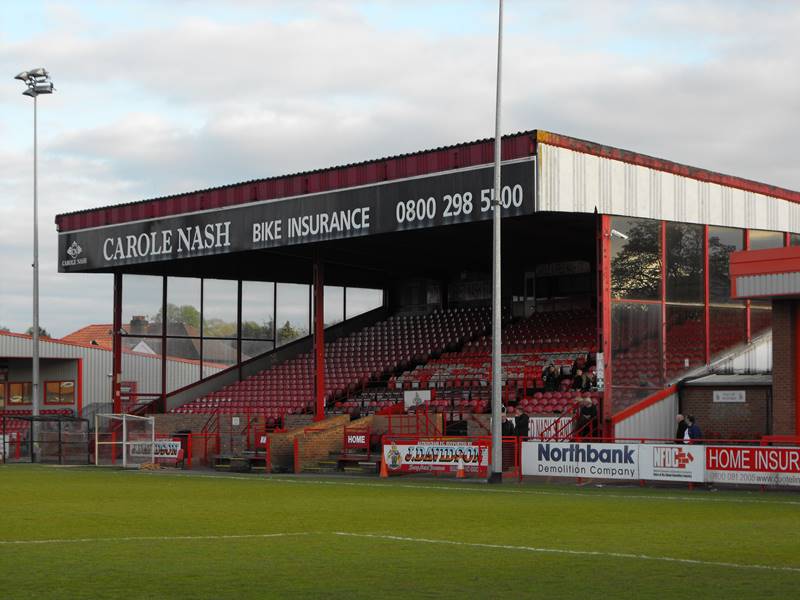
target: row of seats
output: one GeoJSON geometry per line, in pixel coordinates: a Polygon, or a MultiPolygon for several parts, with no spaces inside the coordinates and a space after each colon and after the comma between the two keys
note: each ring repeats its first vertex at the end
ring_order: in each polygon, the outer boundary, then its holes
{"type": "MultiPolygon", "coordinates": [[[[465,342],[488,330],[490,313],[488,307],[465,308],[461,307],[424,314],[400,314],[339,339],[327,343],[325,347],[325,397],[327,405],[333,405],[338,398],[356,393],[372,382],[384,381],[397,370],[425,361],[445,351],[460,348],[465,342]]],[[[304,353],[273,368],[262,371],[243,381],[232,384],[178,408],[175,412],[187,413],[230,412],[244,406],[252,412],[291,414],[306,412],[314,407],[314,358],[312,353],[304,353]]]]}

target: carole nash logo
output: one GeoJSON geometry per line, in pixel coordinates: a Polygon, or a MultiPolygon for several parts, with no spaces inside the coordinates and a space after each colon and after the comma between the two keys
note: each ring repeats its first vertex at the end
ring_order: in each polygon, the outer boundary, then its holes
{"type": "Polygon", "coordinates": [[[72,244],[67,247],[66,252],[70,259],[61,261],[61,266],[69,266],[82,265],[87,263],[87,258],[85,257],[78,258],[83,252],[83,248],[74,240],[72,244]]]}
{"type": "Polygon", "coordinates": [[[671,446],[673,447],[657,447],[653,449],[654,454],[653,459],[654,467],[658,469],[686,469],[687,465],[694,461],[694,457],[691,453],[686,451],[682,448],[671,446]]]}

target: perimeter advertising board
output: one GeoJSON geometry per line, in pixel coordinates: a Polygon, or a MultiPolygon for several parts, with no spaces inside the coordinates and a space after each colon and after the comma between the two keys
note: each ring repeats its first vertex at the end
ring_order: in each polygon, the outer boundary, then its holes
{"type": "Polygon", "coordinates": [[[705,448],[701,446],[640,444],[639,449],[639,464],[640,478],[646,480],[686,482],[703,482],[705,467],[705,448]]]}
{"type": "Polygon", "coordinates": [[[456,472],[461,465],[465,471],[481,471],[488,468],[489,462],[489,444],[470,440],[454,439],[400,439],[387,441],[383,447],[384,460],[390,472],[456,472]]]}
{"type": "Polygon", "coordinates": [[[522,475],[613,479],[629,480],[639,478],[639,444],[570,443],[524,442],[522,446],[522,475]]]}
{"type": "MultiPolygon", "coordinates": [[[[259,201],[165,217],[59,233],[59,272],[70,272],[111,268],[120,266],[282,247],[293,245],[489,220],[493,214],[493,165],[485,165],[357,187],[266,201],[259,201]]],[[[532,214],[535,209],[535,158],[529,158],[503,162],[501,195],[502,217],[508,217],[532,214]]]]}
{"type": "Polygon", "coordinates": [[[775,486],[800,486],[800,447],[709,446],[705,448],[706,460],[706,481],[721,483],[766,485],[775,486]]]}
{"type": "Polygon", "coordinates": [[[130,443],[130,455],[134,457],[150,457],[152,452],[154,458],[164,458],[177,459],[181,444],[179,441],[164,440],[157,440],[151,443],[150,441],[130,443]]]}

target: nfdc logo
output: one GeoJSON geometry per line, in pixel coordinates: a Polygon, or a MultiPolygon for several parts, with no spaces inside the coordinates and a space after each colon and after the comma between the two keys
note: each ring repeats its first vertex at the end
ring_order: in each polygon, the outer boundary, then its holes
{"type": "Polygon", "coordinates": [[[690,453],[679,447],[654,447],[653,463],[655,468],[681,469],[685,469],[688,464],[694,461],[694,456],[690,453]]]}

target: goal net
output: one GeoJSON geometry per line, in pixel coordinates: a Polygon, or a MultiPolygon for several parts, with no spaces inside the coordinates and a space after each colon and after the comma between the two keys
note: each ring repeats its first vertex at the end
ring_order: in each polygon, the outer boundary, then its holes
{"type": "Polygon", "coordinates": [[[116,466],[124,468],[138,468],[141,464],[154,462],[155,448],[155,435],[154,418],[128,414],[96,414],[95,419],[95,465],[100,466],[116,466]]]}

